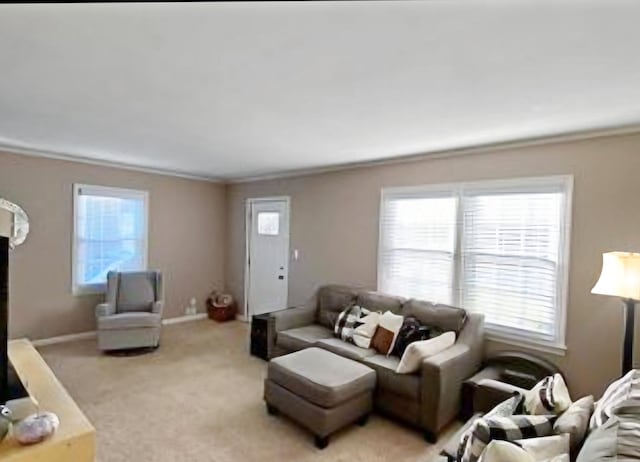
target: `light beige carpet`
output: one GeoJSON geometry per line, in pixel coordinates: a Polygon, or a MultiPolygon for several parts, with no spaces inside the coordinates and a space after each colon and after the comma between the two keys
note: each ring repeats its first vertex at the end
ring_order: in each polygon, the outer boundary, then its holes
{"type": "Polygon", "coordinates": [[[315,449],[311,435],[283,417],[268,417],[262,399],[262,389],[266,363],[248,355],[249,325],[238,322],[220,324],[205,320],[164,327],[160,350],[147,355],[131,357],[115,357],[98,354],[94,340],[81,341],[40,348],[45,359],[97,429],[98,462],[192,461],[197,462],[260,461],[336,461],[353,462],[392,461],[397,462],[413,461],[429,462],[441,445],[429,446],[418,432],[381,417],[374,416],[365,427],[352,426],[333,437],[328,448],[322,451],[315,449]]]}

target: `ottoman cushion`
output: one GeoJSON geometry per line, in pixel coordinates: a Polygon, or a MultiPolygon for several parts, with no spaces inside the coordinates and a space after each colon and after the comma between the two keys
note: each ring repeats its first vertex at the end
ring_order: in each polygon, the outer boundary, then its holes
{"type": "Polygon", "coordinates": [[[368,367],[325,350],[313,347],[270,360],[268,367],[268,379],[312,403],[325,408],[331,408],[341,404],[367,391],[372,391],[375,386],[376,375],[374,371],[368,367]]]}

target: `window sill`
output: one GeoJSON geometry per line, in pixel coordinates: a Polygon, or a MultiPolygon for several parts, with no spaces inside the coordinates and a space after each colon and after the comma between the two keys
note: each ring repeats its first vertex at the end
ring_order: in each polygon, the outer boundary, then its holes
{"type": "Polygon", "coordinates": [[[540,343],[524,340],[521,338],[516,338],[494,333],[487,333],[486,338],[490,341],[524,348],[529,350],[533,350],[558,356],[565,356],[567,349],[566,345],[562,344],[544,343],[540,343]]]}
{"type": "Polygon", "coordinates": [[[106,284],[102,284],[98,285],[90,285],[76,286],[72,288],[72,296],[98,295],[104,295],[106,292],[106,284]]]}

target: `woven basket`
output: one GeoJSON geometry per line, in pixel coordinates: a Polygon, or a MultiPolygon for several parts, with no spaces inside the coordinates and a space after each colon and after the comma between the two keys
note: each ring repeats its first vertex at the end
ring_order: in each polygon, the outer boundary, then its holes
{"type": "Polygon", "coordinates": [[[224,322],[235,319],[237,311],[237,304],[230,295],[222,294],[223,295],[213,294],[207,299],[207,307],[208,317],[218,322],[224,322]]]}

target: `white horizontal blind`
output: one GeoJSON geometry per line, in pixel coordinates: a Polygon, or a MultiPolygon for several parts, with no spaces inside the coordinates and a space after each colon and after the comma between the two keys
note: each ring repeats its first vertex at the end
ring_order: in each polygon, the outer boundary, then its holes
{"type": "Polygon", "coordinates": [[[552,343],[558,338],[560,323],[558,317],[561,306],[562,278],[560,264],[561,253],[564,248],[564,192],[553,186],[542,185],[509,192],[465,191],[463,200],[464,208],[461,281],[462,305],[467,309],[484,313],[487,327],[490,331],[527,338],[531,340],[552,343]]]}
{"type": "Polygon", "coordinates": [[[506,181],[459,184],[440,188],[436,187],[385,190],[382,197],[378,270],[380,291],[460,306],[470,310],[484,313],[487,331],[497,337],[514,339],[554,347],[562,346],[564,339],[564,322],[570,204],[571,180],[567,176],[506,181]]]}
{"type": "Polygon", "coordinates": [[[456,221],[457,199],[452,192],[433,192],[428,194],[389,194],[384,196],[382,204],[379,264],[379,284],[382,291],[446,303],[452,303],[455,267],[456,221]]]}
{"type": "Polygon", "coordinates": [[[74,291],[98,291],[103,289],[108,271],[129,271],[146,269],[147,261],[147,192],[92,186],[76,185],[74,202],[75,212],[74,257],[74,291]]]}

